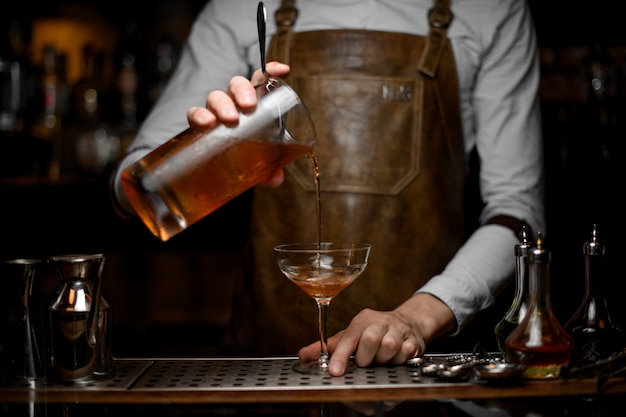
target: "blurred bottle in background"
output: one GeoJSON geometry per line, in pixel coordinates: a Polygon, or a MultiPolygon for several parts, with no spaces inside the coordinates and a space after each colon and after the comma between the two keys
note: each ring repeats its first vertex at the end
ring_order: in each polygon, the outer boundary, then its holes
{"type": "Polygon", "coordinates": [[[120,148],[119,138],[110,125],[106,117],[107,100],[109,91],[109,85],[103,76],[104,55],[91,44],[86,44],[83,49],[83,68],[82,75],[73,86],[71,96],[72,112],[63,149],[65,165],[70,173],[93,175],[106,174],[116,162],[119,156],[120,148]]]}
{"type": "Polygon", "coordinates": [[[147,95],[148,71],[148,51],[147,46],[141,34],[139,22],[132,18],[126,24],[124,33],[117,45],[114,56],[114,88],[112,92],[111,105],[109,112],[109,117],[120,140],[120,152],[123,153],[133,139],[140,123],[146,115],[149,109],[149,103],[147,95]]]}
{"type": "Polygon", "coordinates": [[[0,41],[0,144],[2,148],[0,155],[0,178],[15,175],[29,175],[35,172],[38,167],[37,155],[33,154],[33,149],[28,128],[30,121],[28,117],[28,107],[32,105],[35,89],[35,73],[29,59],[28,25],[17,19],[10,19],[3,27],[2,37],[0,41]]]}
{"type": "Polygon", "coordinates": [[[40,156],[37,171],[43,176],[55,181],[60,176],[61,170],[63,123],[67,107],[67,99],[68,89],[65,76],[64,59],[52,45],[46,45],[43,50],[40,71],[37,83],[35,107],[35,119],[32,126],[31,134],[39,150],[40,156]]]}

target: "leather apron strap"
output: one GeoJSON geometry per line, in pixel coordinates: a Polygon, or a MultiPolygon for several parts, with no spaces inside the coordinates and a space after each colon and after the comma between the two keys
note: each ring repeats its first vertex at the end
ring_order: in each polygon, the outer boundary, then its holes
{"type": "Polygon", "coordinates": [[[447,30],[452,20],[453,16],[450,10],[450,0],[436,0],[433,8],[429,12],[429,20],[430,28],[428,38],[419,64],[419,68],[422,73],[430,77],[435,77],[444,47],[447,40],[446,35],[447,30]]]}
{"type": "MultiPolygon", "coordinates": [[[[366,307],[381,310],[392,309],[408,298],[431,277],[441,271],[464,240],[463,196],[466,173],[466,164],[461,125],[456,68],[445,25],[437,25],[428,37],[397,33],[359,30],[330,30],[293,33],[296,12],[294,0],[285,0],[276,14],[278,29],[269,46],[267,58],[291,64],[291,71],[286,80],[299,94],[311,113],[318,135],[316,154],[320,169],[322,218],[322,241],[365,241],[372,244],[370,263],[363,274],[333,300],[329,315],[329,334],[346,327],[357,312],[366,307]]],[[[316,206],[312,167],[305,157],[287,166],[285,183],[277,188],[255,187],[252,212],[249,280],[242,287],[237,301],[243,315],[233,321],[234,348],[229,353],[268,355],[295,354],[299,348],[317,339],[317,315],[314,301],[282,275],[276,264],[272,248],[280,243],[317,241],[316,206]]],[[[442,13],[430,11],[431,18],[442,13]]]]}
{"type": "Polygon", "coordinates": [[[298,11],[295,6],[295,0],[282,0],[281,7],[276,11],[275,16],[277,30],[272,40],[277,43],[278,47],[276,52],[275,59],[276,60],[283,63],[291,63],[290,50],[291,50],[288,46],[292,44],[293,38],[293,27],[298,16],[298,11]]]}

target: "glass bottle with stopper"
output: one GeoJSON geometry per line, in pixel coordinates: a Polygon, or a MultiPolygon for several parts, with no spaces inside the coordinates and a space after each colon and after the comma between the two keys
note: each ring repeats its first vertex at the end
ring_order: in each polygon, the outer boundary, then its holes
{"type": "Polygon", "coordinates": [[[552,309],[550,291],[550,272],[551,252],[545,248],[540,232],[538,232],[535,246],[528,254],[529,270],[529,305],[525,317],[505,341],[506,350],[510,362],[521,364],[526,366],[523,377],[531,379],[555,379],[559,377],[562,369],[569,365],[574,347],[573,339],[559,322],[552,309]]]}
{"type": "Polygon", "coordinates": [[[585,259],[585,292],[581,303],[575,313],[566,324],[565,328],[573,336],[575,343],[573,362],[579,365],[592,363],[618,352],[626,347],[624,330],[613,323],[610,314],[605,295],[606,283],[603,266],[605,247],[597,238],[597,225],[593,224],[592,240],[583,244],[583,252],[585,259]]]}
{"type": "Polygon", "coordinates": [[[495,336],[500,352],[505,360],[508,360],[508,355],[505,346],[505,340],[523,319],[528,309],[529,301],[529,293],[528,289],[529,281],[529,275],[528,254],[533,245],[528,239],[526,226],[522,227],[522,241],[514,246],[514,252],[516,260],[515,279],[515,290],[513,302],[505,315],[497,324],[494,330],[495,336]]]}

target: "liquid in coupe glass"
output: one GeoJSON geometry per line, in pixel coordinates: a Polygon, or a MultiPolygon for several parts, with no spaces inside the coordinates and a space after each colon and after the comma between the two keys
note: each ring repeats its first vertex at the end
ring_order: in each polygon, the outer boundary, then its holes
{"type": "MultiPolygon", "coordinates": [[[[365,269],[367,265],[371,246],[365,243],[347,243],[324,242],[320,243],[297,243],[280,245],[274,248],[279,268],[285,276],[315,300],[318,306],[321,353],[318,360],[309,363],[299,362],[294,365],[293,369],[298,372],[310,374],[314,373],[323,374],[328,372],[329,356],[327,341],[327,326],[328,308],[332,299],[354,281],[365,269]]],[[[355,368],[355,364],[349,364],[348,369],[355,368]]]]}
{"type": "Polygon", "coordinates": [[[259,101],[254,112],[249,114],[241,114],[239,124],[233,127],[221,125],[210,131],[189,128],[156,149],[124,170],[121,175],[121,184],[128,199],[138,215],[153,234],[164,242],[250,188],[264,181],[276,170],[285,166],[299,157],[313,154],[316,137],[314,126],[305,107],[291,87],[279,79],[269,78],[266,83],[256,87],[259,101]]]}

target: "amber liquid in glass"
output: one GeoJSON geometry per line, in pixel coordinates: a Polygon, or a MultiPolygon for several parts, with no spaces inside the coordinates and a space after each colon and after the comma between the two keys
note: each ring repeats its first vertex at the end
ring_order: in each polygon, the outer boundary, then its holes
{"type": "Polygon", "coordinates": [[[259,140],[247,140],[225,141],[224,146],[216,150],[211,147],[213,154],[209,162],[195,163],[203,152],[202,145],[193,148],[188,142],[194,140],[193,135],[201,134],[187,130],[173,140],[166,143],[124,171],[121,176],[121,184],[129,200],[139,216],[154,235],[164,242],[250,188],[266,180],[275,170],[288,164],[299,157],[312,154],[314,148],[294,142],[271,143],[259,140]],[[173,166],[162,161],[170,156],[172,147],[179,147],[190,154],[178,159],[184,161],[185,166],[173,166]],[[152,166],[160,166],[160,172],[150,172],[152,166]],[[193,175],[181,175],[181,172],[193,173],[193,175]],[[167,169],[172,169],[172,175],[168,175],[167,169]]]}
{"type": "Polygon", "coordinates": [[[336,268],[327,270],[321,269],[317,269],[314,271],[299,271],[295,270],[287,272],[288,278],[304,291],[310,296],[316,299],[332,299],[355,280],[364,269],[364,265],[356,265],[354,266],[349,266],[343,269],[336,268]]]}
{"type": "Polygon", "coordinates": [[[544,337],[538,346],[532,347],[527,344],[517,343],[511,343],[508,347],[508,354],[512,363],[526,364],[527,368],[524,373],[524,377],[530,379],[555,379],[559,377],[562,368],[568,365],[571,359],[573,347],[571,343],[560,343],[556,342],[544,337]]]}

